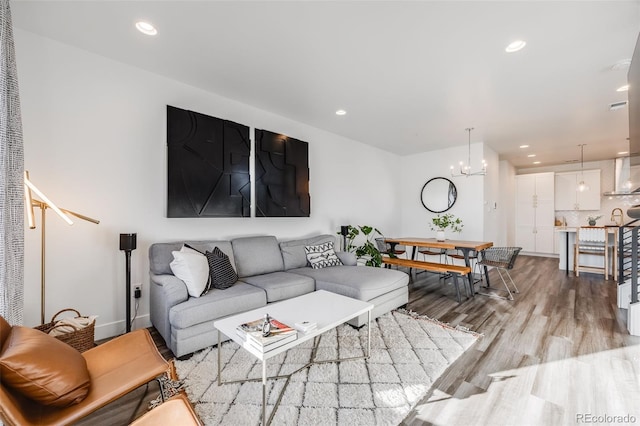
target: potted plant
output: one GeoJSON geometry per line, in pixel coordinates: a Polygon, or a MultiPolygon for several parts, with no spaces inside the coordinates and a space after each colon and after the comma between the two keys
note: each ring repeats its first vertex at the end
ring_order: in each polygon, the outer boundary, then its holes
{"type": "Polygon", "coordinates": [[[439,214],[432,218],[431,230],[437,231],[437,235],[436,239],[439,241],[445,241],[445,231],[448,227],[454,232],[461,232],[463,227],[462,219],[456,217],[452,214],[445,214],[441,215],[439,214]]]}
{"type": "Polygon", "coordinates": [[[589,216],[588,219],[588,224],[591,226],[596,226],[597,220],[603,217],[602,215],[597,215],[599,216],[589,216]]]}
{"type": "Polygon", "coordinates": [[[346,237],[347,244],[345,250],[349,252],[354,252],[359,262],[363,263],[367,266],[372,266],[379,267],[382,263],[382,256],[375,243],[375,237],[383,237],[382,233],[377,229],[368,225],[356,226],[349,225],[346,237]],[[357,237],[362,234],[364,237],[364,241],[357,237]],[[359,239],[358,243],[355,239],[359,239]]]}

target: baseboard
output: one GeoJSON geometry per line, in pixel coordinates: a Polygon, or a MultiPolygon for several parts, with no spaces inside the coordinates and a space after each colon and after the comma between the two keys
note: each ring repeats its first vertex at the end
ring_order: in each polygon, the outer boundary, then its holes
{"type": "Polygon", "coordinates": [[[617,292],[617,304],[618,308],[627,309],[629,308],[629,306],[631,295],[631,283],[629,279],[625,283],[618,285],[617,292]]]}
{"type": "Polygon", "coordinates": [[[627,321],[628,319],[627,326],[628,330],[631,335],[636,336],[640,336],[640,302],[638,302],[629,304],[628,314],[627,321]]]}
{"type": "MultiPolygon", "coordinates": [[[[122,320],[104,324],[96,325],[94,340],[100,340],[124,334],[126,329],[126,321],[122,320]]],[[[149,314],[138,316],[133,322],[132,330],[143,328],[147,328],[151,326],[150,318],[149,314]]]]}
{"type": "Polygon", "coordinates": [[[531,256],[541,257],[554,258],[560,259],[559,258],[559,254],[547,253],[529,252],[525,252],[523,251],[519,253],[522,255],[531,256]]]}

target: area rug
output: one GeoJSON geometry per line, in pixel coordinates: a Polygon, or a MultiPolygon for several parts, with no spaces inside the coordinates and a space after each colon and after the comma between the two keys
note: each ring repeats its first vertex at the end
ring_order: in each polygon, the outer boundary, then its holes
{"type": "MultiPolygon", "coordinates": [[[[479,335],[464,329],[458,329],[406,311],[394,311],[374,320],[371,329],[371,354],[370,359],[313,365],[293,375],[271,424],[278,425],[398,425],[428,391],[435,380],[478,339],[479,335]]],[[[175,362],[176,372],[204,425],[259,425],[261,420],[262,400],[261,382],[253,382],[217,385],[217,346],[198,351],[190,359],[175,362]]],[[[358,329],[345,325],[321,335],[316,360],[363,356],[367,341],[366,326],[358,329]]],[[[228,342],[221,344],[222,377],[224,381],[261,377],[262,364],[235,343],[228,342]]],[[[313,343],[309,341],[267,361],[267,375],[272,376],[293,372],[309,362],[313,343]]],[[[284,384],[285,379],[269,380],[267,387],[267,416],[269,416],[284,384]]]]}

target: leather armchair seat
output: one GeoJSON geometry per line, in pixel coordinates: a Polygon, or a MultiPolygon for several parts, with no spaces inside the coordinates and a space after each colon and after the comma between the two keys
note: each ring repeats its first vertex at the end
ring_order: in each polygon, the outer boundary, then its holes
{"type": "MultiPolygon", "coordinates": [[[[63,408],[46,406],[29,399],[0,382],[0,419],[7,425],[65,425],[73,423],[133,390],[168,372],[170,367],[158,351],[147,329],[141,329],[118,337],[86,351],[81,355],[85,358],[90,377],[90,388],[86,397],[79,403],[63,408]]],[[[0,348],[4,346],[5,341],[11,330],[11,326],[0,316],[0,348]]],[[[42,352],[41,357],[47,357],[47,353],[42,352]]]]}

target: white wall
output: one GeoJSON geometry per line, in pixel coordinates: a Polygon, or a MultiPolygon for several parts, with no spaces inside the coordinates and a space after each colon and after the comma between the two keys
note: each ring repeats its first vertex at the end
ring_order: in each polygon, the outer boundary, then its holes
{"type": "MultiPolygon", "coordinates": [[[[60,206],[100,220],[99,226],[78,219],[73,227],[67,226],[49,210],[47,214],[46,242],[47,320],[60,309],[74,307],[84,314],[98,314],[96,337],[100,338],[124,332],[124,254],[118,250],[119,233],[137,232],[138,246],[132,256],[132,282],[144,285],[137,327],[148,326],[148,247],[152,242],[189,239],[230,238],[241,235],[271,234],[285,240],[321,232],[336,233],[342,224],[371,224],[390,234],[400,233],[399,208],[406,199],[396,186],[402,163],[397,156],[235,101],[17,29],[15,33],[25,146],[25,166],[35,184],[60,206]],[[285,134],[309,142],[311,218],[171,219],[166,217],[166,108],[166,104],[285,134]]],[[[40,324],[40,231],[25,229],[25,325],[40,324]]],[[[469,198],[482,189],[461,187],[461,201],[469,198]]],[[[424,182],[422,177],[411,181],[416,187],[414,201],[418,203],[417,192],[424,182]]],[[[456,213],[464,209],[465,201],[458,203],[456,213]]],[[[422,229],[426,227],[426,217],[421,217],[422,229]]]]}
{"type": "Polygon", "coordinates": [[[504,223],[500,222],[501,214],[507,206],[502,204],[500,199],[500,195],[503,189],[501,182],[499,155],[488,146],[483,144],[483,157],[487,162],[487,174],[484,179],[484,186],[483,193],[484,197],[482,206],[484,213],[484,222],[483,226],[484,230],[483,237],[483,241],[493,241],[495,246],[505,246],[498,237],[503,233],[504,223]]]}
{"type": "MultiPolygon", "coordinates": [[[[489,163],[487,177],[476,176],[451,178],[450,165],[457,165],[462,159],[466,164],[468,155],[468,147],[465,145],[403,157],[401,161],[402,176],[402,184],[398,186],[400,194],[401,204],[396,206],[395,213],[400,217],[402,226],[401,235],[431,237],[435,236],[435,232],[430,229],[431,220],[436,214],[430,212],[423,207],[420,200],[420,194],[423,186],[431,177],[446,177],[452,180],[456,186],[458,194],[457,201],[447,213],[451,213],[462,219],[464,226],[463,231],[459,234],[452,234],[448,232],[447,238],[474,240],[484,240],[492,237],[493,229],[485,233],[485,211],[483,207],[484,201],[485,179],[494,179],[498,172],[497,163],[497,155],[493,167],[490,159],[486,159],[489,163]]],[[[471,144],[472,159],[478,159],[477,164],[472,161],[473,170],[479,170],[483,152],[483,144],[471,144]]]]}
{"type": "Polygon", "coordinates": [[[503,225],[499,227],[499,233],[496,239],[497,245],[504,246],[515,246],[515,168],[507,161],[502,160],[499,165],[500,186],[499,201],[499,207],[498,220],[503,225]]]}

